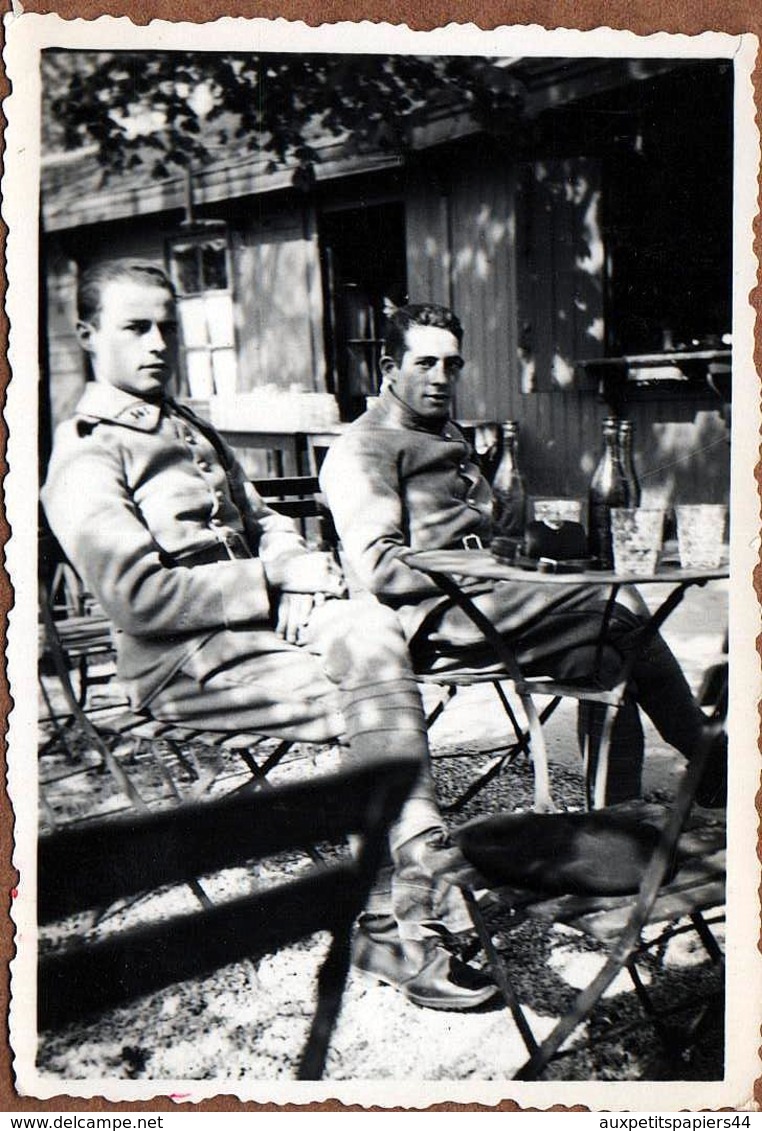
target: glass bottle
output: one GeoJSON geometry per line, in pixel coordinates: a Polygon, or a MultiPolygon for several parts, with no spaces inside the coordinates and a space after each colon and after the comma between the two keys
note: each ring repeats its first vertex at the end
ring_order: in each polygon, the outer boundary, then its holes
{"type": "Polygon", "coordinates": [[[518,463],[518,422],[508,420],[502,427],[502,453],[492,480],[493,502],[493,535],[519,538],[523,535],[526,523],[527,499],[526,483],[518,463]]]}
{"type": "Polygon", "coordinates": [[[641,498],[641,490],[633,460],[632,446],[633,442],[633,426],[631,421],[623,420],[619,424],[619,455],[627,484],[628,492],[628,501],[627,505],[635,507],[640,506],[641,498]]]}
{"type": "Polygon", "coordinates": [[[619,454],[619,420],[615,417],[607,417],[602,424],[603,448],[601,457],[591,480],[589,492],[589,548],[591,557],[597,558],[601,569],[613,569],[613,555],[611,535],[611,511],[613,507],[627,506],[629,502],[629,490],[619,454]]]}

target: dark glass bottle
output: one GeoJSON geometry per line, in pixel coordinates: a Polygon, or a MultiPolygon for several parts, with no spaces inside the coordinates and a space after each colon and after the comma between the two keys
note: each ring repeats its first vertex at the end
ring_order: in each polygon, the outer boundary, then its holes
{"type": "Polygon", "coordinates": [[[591,481],[589,492],[589,547],[591,557],[597,558],[601,568],[613,569],[613,556],[611,536],[611,519],[610,514],[612,507],[629,506],[629,490],[619,454],[619,421],[614,417],[605,418],[602,426],[603,440],[603,451],[591,481]]]}
{"type": "Polygon", "coordinates": [[[519,466],[518,453],[518,422],[508,420],[502,427],[503,446],[501,456],[492,480],[493,502],[493,531],[496,536],[519,538],[523,535],[526,523],[527,499],[526,483],[519,466]]]}
{"type": "Polygon", "coordinates": [[[634,464],[632,449],[633,439],[633,426],[631,421],[623,420],[619,422],[619,454],[628,489],[628,501],[627,505],[635,507],[640,506],[641,498],[641,490],[634,464]]]}

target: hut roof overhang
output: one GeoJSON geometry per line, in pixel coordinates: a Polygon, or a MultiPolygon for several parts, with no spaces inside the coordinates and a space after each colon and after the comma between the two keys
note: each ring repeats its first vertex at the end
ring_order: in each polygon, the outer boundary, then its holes
{"type": "MultiPolygon", "coordinates": [[[[106,178],[93,146],[86,150],[43,154],[41,174],[42,218],[46,232],[65,231],[93,224],[182,210],[186,202],[187,178],[182,173],[160,180],[153,179],[149,166],[138,167],[130,172],[106,178]]],[[[494,60],[493,67],[521,84],[525,91],[522,114],[527,121],[602,93],[654,77],[690,62],[677,58],[625,59],[558,59],[525,57],[494,60]]],[[[273,168],[269,153],[257,150],[241,155],[230,154],[193,171],[193,197],[195,206],[212,205],[243,197],[292,189],[295,164],[273,168]]],[[[361,148],[351,136],[339,138],[316,138],[311,144],[320,156],[314,165],[315,180],[320,183],[360,173],[373,173],[398,167],[405,158],[399,150],[361,148]]],[[[413,152],[446,144],[483,132],[486,126],[463,107],[440,107],[409,128],[408,146],[413,152]]]]}

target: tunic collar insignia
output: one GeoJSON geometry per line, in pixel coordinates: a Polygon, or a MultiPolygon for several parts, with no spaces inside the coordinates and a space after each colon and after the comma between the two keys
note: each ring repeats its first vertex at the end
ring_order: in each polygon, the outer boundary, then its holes
{"type": "Polygon", "coordinates": [[[140,431],[147,432],[155,430],[158,425],[161,412],[161,402],[148,401],[118,388],[101,382],[94,381],[87,384],[77,407],[77,415],[91,419],[117,424],[140,431]]]}

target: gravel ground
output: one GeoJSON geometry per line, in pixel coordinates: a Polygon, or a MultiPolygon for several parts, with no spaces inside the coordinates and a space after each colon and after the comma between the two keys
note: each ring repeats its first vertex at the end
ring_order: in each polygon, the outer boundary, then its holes
{"type": "MultiPolygon", "coordinates": [[[[207,978],[184,983],[55,1034],[40,1034],[37,1071],[45,1080],[152,1081],[160,1094],[163,1081],[214,1081],[221,1090],[248,1082],[290,1079],[312,1012],[316,969],[328,943],[322,936],[261,959],[226,967],[207,978]]],[[[398,992],[352,972],[324,1074],[330,1080],[502,1081],[509,1080],[526,1056],[507,1009],[468,1014],[439,1013],[414,1006],[398,992]]],[[[722,1014],[714,1012],[694,1055],[676,1064],[668,1061],[643,1016],[628,977],[622,973],[610,987],[591,1020],[577,1032],[570,1049],[545,1073],[548,1080],[714,1080],[723,1073],[722,1014]]],[[[508,958],[518,994],[540,1039],[604,961],[599,950],[566,927],[547,930],[528,920],[518,923],[494,922],[492,931],[508,958]]],[[[443,803],[455,795],[474,772],[479,756],[462,756],[499,731],[500,722],[483,689],[472,689],[461,707],[451,709],[435,744],[437,786],[443,803]]],[[[96,757],[85,749],[74,767],[52,749],[42,758],[42,776],[53,783],[44,790],[49,806],[66,819],[119,808],[122,803],[109,778],[98,771],[96,757]]],[[[688,991],[707,997],[720,989],[720,979],[691,935],[675,937],[646,968],[645,977],[661,1000],[668,1003],[688,991]]],[[[575,747],[573,709],[565,703],[547,730],[557,799],[567,807],[580,807],[582,779],[575,747]]],[[[188,889],[174,889],[108,912],[97,921],[68,922],[66,930],[93,936],[195,905],[188,889]]],[[[521,761],[468,805],[458,819],[531,806],[531,770],[521,761]]],[[[243,891],[306,865],[298,853],[248,869],[236,869],[214,878],[208,889],[214,899],[243,891]]],[[[697,681],[703,661],[717,645],[716,623],[722,616],[713,602],[697,631],[695,608],[686,610],[685,627],[690,626],[689,677],[697,681]]],[[[664,799],[671,791],[681,763],[650,734],[646,792],[651,799],[664,799]]],[[[280,778],[329,770],[337,765],[335,752],[301,746],[279,771],[280,778]]],[[[130,768],[147,791],[163,789],[155,767],[144,754],[130,768]]],[[[216,768],[220,789],[231,788],[241,767],[226,759],[216,768]]],[[[60,945],[61,928],[41,937],[42,947],[60,945]]],[[[673,643],[683,641],[679,621],[673,643]]]]}
{"type": "MultiPolygon", "coordinates": [[[[41,1075],[76,1080],[91,1079],[220,1081],[220,1086],[239,1081],[289,1079],[306,1033],[314,998],[314,975],[327,943],[319,936],[261,960],[229,966],[211,977],[175,986],[90,1022],[40,1037],[38,1067],[41,1075]]],[[[393,990],[353,972],[327,1064],[326,1079],[508,1080],[524,1060],[523,1047],[506,1009],[460,1016],[419,1009],[393,990]]],[[[612,986],[594,1018],[575,1039],[575,1049],[555,1064],[545,1076],[561,1080],[714,1079],[722,1076],[722,1035],[719,1020],[701,1043],[697,1057],[676,1067],[667,1063],[649,1025],[645,1024],[628,978],[623,973],[612,986]]],[[[603,962],[599,950],[563,926],[547,931],[529,920],[513,928],[499,922],[492,926],[501,948],[508,955],[516,989],[537,1035],[542,1037],[603,962]]],[[[666,1000],[690,990],[717,991],[719,979],[697,948],[678,937],[645,974],[666,1000]]],[[[127,908],[112,909],[95,924],[84,918],[66,924],[66,932],[96,937],[125,926],[194,907],[193,895],[184,888],[153,895],[127,908]]],[[[232,870],[203,883],[214,900],[251,889],[306,866],[302,856],[288,855],[254,868],[232,870]]],[[[462,819],[503,807],[530,808],[532,783],[530,767],[521,763],[469,804],[462,819]]],[[[476,759],[451,757],[438,762],[436,773],[443,802],[463,787],[476,759]]],[[[560,766],[553,775],[558,799],[572,807],[580,802],[581,776],[577,768],[560,766]]],[[[332,756],[303,750],[283,770],[282,777],[331,768],[332,756]]],[[[116,800],[108,778],[92,772],[85,777],[100,795],[98,808],[108,812],[116,800]]],[[[62,937],[60,928],[41,937],[43,947],[57,947],[62,937]]]]}

